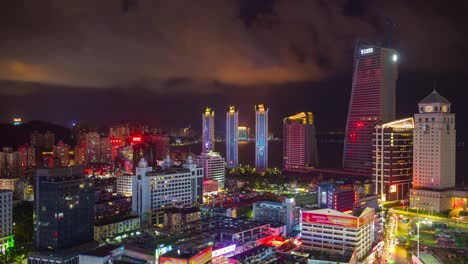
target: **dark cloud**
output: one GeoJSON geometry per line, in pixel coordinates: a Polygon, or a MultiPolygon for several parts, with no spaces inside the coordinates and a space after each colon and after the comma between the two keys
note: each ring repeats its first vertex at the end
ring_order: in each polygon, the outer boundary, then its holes
{"type": "MultiPolygon", "coordinates": [[[[200,1],[166,0],[98,0],[37,0],[16,0],[3,2],[0,11],[0,79],[95,87],[138,87],[167,93],[191,91],[209,93],[222,91],[227,86],[277,85],[285,83],[324,80],[349,72],[351,68],[353,46],[357,38],[385,40],[385,19],[390,17],[395,24],[392,41],[402,54],[402,68],[414,71],[466,71],[465,63],[468,58],[465,18],[466,2],[421,1],[321,0],[204,0],[200,1]]],[[[0,92],[13,93],[3,86],[0,92]]]]}

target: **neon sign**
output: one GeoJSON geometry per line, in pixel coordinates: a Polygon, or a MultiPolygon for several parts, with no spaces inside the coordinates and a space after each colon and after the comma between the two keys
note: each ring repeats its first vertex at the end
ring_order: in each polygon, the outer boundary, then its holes
{"type": "Polygon", "coordinates": [[[235,251],[236,247],[236,245],[235,244],[222,248],[212,251],[212,258],[222,255],[223,255],[230,252],[235,251]]]}
{"type": "Polygon", "coordinates": [[[361,55],[366,54],[373,53],[373,48],[369,48],[365,49],[361,49],[361,55]]]}
{"type": "Polygon", "coordinates": [[[141,136],[136,136],[132,137],[132,142],[141,142],[142,140],[141,136]]]}

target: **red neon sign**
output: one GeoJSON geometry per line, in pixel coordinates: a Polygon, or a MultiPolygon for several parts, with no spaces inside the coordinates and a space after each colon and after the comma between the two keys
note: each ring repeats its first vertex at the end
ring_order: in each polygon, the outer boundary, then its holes
{"type": "Polygon", "coordinates": [[[132,142],[141,142],[142,140],[141,136],[136,136],[132,137],[132,142]]]}

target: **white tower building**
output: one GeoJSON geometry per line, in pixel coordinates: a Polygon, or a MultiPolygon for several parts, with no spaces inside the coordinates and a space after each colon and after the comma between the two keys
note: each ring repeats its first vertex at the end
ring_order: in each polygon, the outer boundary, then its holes
{"type": "Polygon", "coordinates": [[[441,96],[435,90],[419,103],[419,113],[415,114],[414,123],[415,121],[414,136],[414,156],[413,160],[414,164],[413,184],[413,188],[440,189],[452,188],[455,187],[455,164],[456,142],[455,115],[450,112],[451,104],[448,100],[441,96]]]}
{"type": "Polygon", "coordinates": [[[136,176],[132,177],[132,211],[139,214],[142,224],[148,226],[155,226],[163,223],[164,210],[177,206],[191,206],[202,202],[203,195],[202,191],[203,169],[194,165],[190,155],[186,164],[181,168],[171,167],[168,165],[173,163],[167,156],[162,170],[156,171],[152,171],[152,167],[148,167],[148,163],[143,159],[141,159],[136,170],[136,176]]]}

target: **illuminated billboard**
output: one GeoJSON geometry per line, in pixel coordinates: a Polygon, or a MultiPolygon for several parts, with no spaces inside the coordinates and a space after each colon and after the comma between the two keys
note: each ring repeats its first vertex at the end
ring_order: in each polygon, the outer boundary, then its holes
{"type": "Polygon", "coordinates": [[[392,193],[396,193],[397,191],[397,185],[390,185],[390,189],[389,192],[392,193]]]}
{"type": "Polygon", "coordinates": [[[339,226],[346,227],[357,228],[357,218],[353,217],[336,216],[332,215],[317,214],[313,213],[303,212],[302,215],[302,221],[305,222],[317,224],[321,224],[339,226]]]}
{"type": "Polygon", "coordinates": [[[374,220],[375,216],[375,211],[373,210],[368,210],[368,213],[364,214],[366,215],[361,215],[359,219],[359,226],[362,226],[368,223],[369,222],[374,220]]]}
{"type": "Polygon", "coordinates": [[[142,137],[140,136],[133,136],[132,138],[132,142],[137,143],[142,142],[142,137]]]}
{"type": "Polygon", "coordinates": [[[186,264],[188,263],[187,259],[179,258],[164,257],[160,257],[159,260],[159,264],[186,264]]]}
{"type": "Polygon", "coordinates": [[[222,248],[215,250],[212,251],[212,258],[214,258],[218,256],[223,255],[227,253],[235,251],[236,247],[236,245],[235,244],[222,248]]]}
{"type": "Polygon", "coordinates": [[[210,261],[212,257],[212,246],[208,247],[193,257],[189,259],[189,264],[204,264],[210,262],[210,261]]]}

